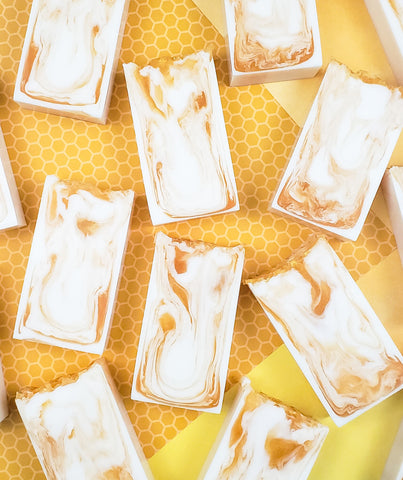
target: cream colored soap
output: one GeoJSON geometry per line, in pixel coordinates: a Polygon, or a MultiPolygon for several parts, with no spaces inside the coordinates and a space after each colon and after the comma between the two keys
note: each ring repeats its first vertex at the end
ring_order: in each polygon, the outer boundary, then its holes
{"type": "Polygon", "coordinates": [[[47,176],[45,183],[18,310],[14,333],[14,338],[33,341],[98,354],[103,352],[108,339],[130,222],[134,195],[132,191],[101,190],[91,185],[61,180],[54,176],[47,176]]]}
{"type": "Polygon", "coordinates": [[[47,479],[80,480],[152,480],[152,475],[123,403],[104,360],[100,359],[78,374],[62,377],[40,388],[25,388],[16,395],[16,405],[47,479]]]}
{"type": "Polygon", "coordinates": [[[34,0],[32,6],[17,76],[13,100],[28,108],[99,123],[106,123],[113,83],[130,0],[34,0]]]}
{"type": "Polygon", "coordinates": [[[403,167],[394,166],[386,170],[382,183],[383,194],[387,204],[389,215],[401,260],[403,267],[403,167]]]}
{"type": "Polygon", "coordinates": [[[213,59],[208,52],[201,51],[179,59],[160,59],[140,69],[135,63],[124,64],[124,68],[147,200],[152,222],[155,225],[217,214],[222,214],[239,210],[238,198],[213,59]]]}
{"type": "Polygon", "coordinates": [[[10,162],[6,145],[4,139],[2,130],[0,128],[0,230],[15,228],[25,226],[26,224],[21,204],[19,195],[10,162]]]}
{"type": "Polygon", "coordinates": [[[322,56],[319,30],[315,0],[223,0],[230,81],[230,86],[236,86],[290,80],[313,77],[322,65],[322,56]]]}
{"type": "Polygon", "coordinates": [[[306,480],[316,460],[328,432],[328,428],[311,418],[305,416],[296,410],[254,390],[247,378],[243,378],[238,388],[238,393],[219,433],[216,441],[197,480],[230,480],[241,479],[306,480]]]}
{"type": "Polygon", "coordinates": [[[344,239],[354,240],[358,238],[395,146],[403,125],[403,100],[401,92],[397,89],[391,89],[361,74],[354,74],[345,66],[332,61],[328,67],[320,88],[273,199],[272,206],[273,210],[303,221],[344,239]]]}
{"type": "Polygon", "coordinates": [[[244,258],[244,247],[223,247],[201,242],[173,239],[159,231],[155,239],[155,250],[133,379],[132,398],[137,400],[217,413],[221,410],[226,378],[244,258]]]}
{"type": "Polygon", "coordinates": [[[248,285],[293,356],[336,425],[341,426],[403,388],[403,357],[359,288],[325,238],[313,238],[292,257],[288,262],[264,276],[248,280],[248,285]]]}

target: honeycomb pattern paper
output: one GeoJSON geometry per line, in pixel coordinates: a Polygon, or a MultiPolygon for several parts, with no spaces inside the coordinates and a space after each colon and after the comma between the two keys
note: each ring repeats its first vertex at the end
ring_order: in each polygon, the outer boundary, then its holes
{"type": "MultiPolygon", "coordinates": [[[[60,178],[95,183],[101,188],[132,189],[136,195],[127,248],[109,341],[104,354],[145,454],[148,459],[200,415],[188,410],[132,401],[129,395],[152,261],[154,234],[159,230],[171,236],[205,241],[225,246],[245,245],[244,277],[257,275],[286,258],[313,233],[310,228],[268,212],[269,199],[275,190],[300,129],[263,85],[229,88],[224,39],[191,0],[135,0],[130,4],[107,122],[101,125],[24,109],[12,100],[31,4],[28,0],[0,2],[0,122],[28,226],[0,233],[0,349],[11,414],[0,425],[0,479],[44,480],[44,475],[15,407],[14,399],[17,391],[26,386],[38,386],[62,374],[70,374],[87,367],[97,356],[26,341],[12,340],[12,334],[44,182],[47,175],[56,175],[60,178]],[[132,119],[122,65],[133,60],[141,66],[160,56],[186,55],[200,49],[210,49],[214,57],[226,128],[237,185],[240,207],[239,212],[153,227],[147,207],[132,119]]],[[[269,325],[263,312],[246,286],[241,286],[227,379],[227,388],[261,362],[281,344],[281,340],[269,325]]],[[[372,210],[357,242],[333,240],[331,244],[355,279],[369,273],[394,253],[397,247],[391,231],[372,210]]]]}

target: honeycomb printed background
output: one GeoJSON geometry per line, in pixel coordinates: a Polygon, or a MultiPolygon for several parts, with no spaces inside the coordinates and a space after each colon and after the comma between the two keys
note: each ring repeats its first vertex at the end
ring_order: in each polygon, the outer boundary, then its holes
{"type": "MultiPolygon", "coordinates": [[[[141,0],[131,1],[107,124],[103,126],[23,109],[12,100],[14,86],[31,4],[25,0],[0,2],[0,120],[27,221],[26,227],[0,233],[0,347],[11,413],[0,426],[0,479],[45,479],[14,403],[15,394],[22,386],[42,384],[61,374],[75,372],[87,366],[96,356],[34,343],[12,340],[12,334],[45,176],[49,174],[95,183],[102,187],[131,188],[137,193],[124,265],[109,344],[104,354],[147,457],[152,455],[196,417],[197,413],[180,409],[135,402],[130,399],[131,384],[153,253],[155,228],[151,224],[145,197],[129,103],[121,63],[135,61],[142,66],[153,58],[165,55],[181,55],[206,48],[212,51],[215,59],[223,109],[238,189],[241,208],[239,212],[157,227],[169,235],[229,245],[241,243],[246,247],[245,278],[261,273],[285,258],[312,233],[311,229],[268,212],[268,205],[300,130],[263,86],[232,88],[227,86],[224,40],[190,0],[141,0]]],[[[241,286],[229,367],[228,387],[268,356],[281,342],[247,287],[241,286]]],[[[355,279],[369,270],[395,249],[394,237],[378,218],[370,213],[359,240],[355,243],[330,240],[355,279]]]]}

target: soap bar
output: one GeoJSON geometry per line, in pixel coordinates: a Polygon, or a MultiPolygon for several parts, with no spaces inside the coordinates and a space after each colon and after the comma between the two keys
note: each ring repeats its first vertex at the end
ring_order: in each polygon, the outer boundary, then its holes
{"type": "Polygon", "coordinates": [[[384,468],[381,480],[403,480],[403,420],[402,420],[399,428],[393,443],[391,450],[384,468]]]}
{"type": "Polygon", "coordinates": [[[306,480],[313,466],[328,433],[328,427],[322,425],[314,419],[307,417],[293,408],[254,390],[251,386],[249,380],[245,377],[240,382],[237,395],[197,480],[223,480],[248,479],[306,480]]]}
{"type": "Polygon", "coordinates": [[[341,426],[396,392],[403,388],[403,357],[359,288],[326,239],[313,237],[304,245],[283,265],[262,276],[246,281],[252,291],[336,425],[341,426]]]}
{"type": "Polygon", "coordinates": [[[403,85],[403,0],[364,0],[380,39],[393,72],[399,85],[403,85]]]}
{"type": "Polygon", "coordinates": [[[328,67],[322,83],[272,202],[274,212],[286,214],[320,228],[343,239],[356,240],[360,233],[395,146],[403,125],[403,100],[401,92],[397,89],[391,89],[362,74],[355,74],[342,64],[331,62],[328,67]]]}
{"type": "Polygon", "coordinates": [[[403,267],[403,167],[394,166],[386,170],[386,171],[382,181],[382,190],[387,204],[389,215],[401,260],[403,267]]]}
{"type": "Polygon", "coordinates": [[[17,76],[13,99],[24,107],[32,109],[99,123],[106,123],[116,68],[130,0],[34,0],[32,6],[17,76]]]}
{"type": "Polygon", "coordinates": [[[54,176],[47,176],[45,183],[15,325],[14,338],[35,341],[61,347],[99,354],[103,352],[108,338],[129,228],[134,195],[132,191],[101,190],[92,185],[61,180],[54,176]]]}
{"type": "Polygon", "coordinates": [[[116,479],[127,480],[152,480],[152,475],[121,398],[111,376],[105,360],[101,358],[84,370],[76,374],[61,377],[38,388],[26,388],[16,394],[16,405],[47,479],[82,480],[116,479]]]}
{"type": "Polygon", "coordinates": [[[223,0],[226,31],[226,42],[230,82],[230,86],[237,86],[314,77],[322,65],[322,54],[317,14],[315,0],[223,0]]]}
{"type": "Polygon", "coordinates": [[[173,239],[159,231],[156,236],[154,256],[136,361],[132,392],[132,399],[137,400],[217,413],[221,411],[241,278],[244,259],[244,250],[241,246],[223,247],[196,241],[173,239]]]}
{"type": "Polygon", "coordinates": [[[155,225],[217,214],[232,212],[239,209],[238,198],[213,59],[208,52],[201,51],[182,58],[166,58],[157,60],[142,68],[132,63],[124,64],[124,68],[146,195],[152,222],[155,225]]]}
{"type": "Polygon", "coordinates": [[[9,157],[2,130],[0,129],[0,230],[15,228],[25,226],[26,224],[15,180],[11,166],[9,157]]]}
{"type": "Polygon", "coordinates": [[[2,364],[0,359],[0,422],[1,422],[7,417],[9,413],[8,402],[6,386],[5,384],[3,370],[2,364]]]}

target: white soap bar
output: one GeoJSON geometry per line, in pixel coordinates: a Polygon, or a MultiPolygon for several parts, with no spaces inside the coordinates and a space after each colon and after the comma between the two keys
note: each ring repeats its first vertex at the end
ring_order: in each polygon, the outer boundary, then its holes
{"type": "Polygon", "coordinates": [[[387,205],[390,219],[397,245],[402,264],[403,267],[403,167],[394,166],[386,170],[382,183],[382,189],[387,205]]]}
{"type": "Polygon", "coordinates": [[[265,276],[248,280],[249,286],[288,348],[336,425],[341,426],[396,392],[403,388],[403,357],[355,282],[325,238],[314,239],[305,245],[284,265],[265,276]]]}
{"type": "Polygon", "coordinates": [[[141,69],[133,63],[125,64],[124,68],[146,195],[152,222],[155,225],[238,210],[239,206],[235,180],[213,60],[209,53],[202,51],[180,59],[161,59],[141,69]]]}
{"type": "Polygon", "coordinates": [[[4,139],[2,130],[0,128],[0,230],[2,230],[24,226],[26,224],[21,204],[10,162],[6,145],[4,139]]]}
{"type": "Polygon", "coordinates": [[[32,6],[17,76],[13,100],[28,108],[100,123],[106,122],[118,58],[130,0],[34,0],[32,6]]]}
{"type": "Polygon", "coordinates": [[[403,480],[403,420],[402,420],[394,441],[393,445],[386,463],[382,475],[381,480],[403,480]]]}
{"type": "Polygon", "coordinates": [[[403,86],[403,0],[364,0],[380,39],[387,57],[390,65],[399,84],[403,86]]]}
{"type": "Polygon", "coordinates": [[[223,0],[226,29],[226,39],[229,73],[231,86],[237,86],[314,77],[322,65],[322,56],[318,21],[315,0],[223,0]]]}
{"type": "Polygon", "coordinates": [[[116,296],[126,245],[134,195],[132,191],[103,191],[91,185],[61,180],[49,175],[46,179],[16,320],[14,338],[34,341],[92,353],[101,354],[105,348],[109,334],[116,296]]]}
{"type": "Polygon", "coordinates": [[[92,364],[89,368],[74,375],[62,377],[40,388],[27,388],[16,394],[16,405],[47,479],[82,480],[118,479],[133,480],[151,480],[153,477],[131,423],[123,402],[112,379],[104,359],[100,359],[92,364]]]}
{"type": "Polygon", "coordinates": [[[155,250],[135,368],[132,392],[132,399],[218,413],[221,409],[225,385],[244,258],[244,250],[242,246],[224,247],[198,242],[172,239],[159,231],[155,240],[155,250]]]}
{"type": "Polygon", "coordinates": [[[397,89],[391,89],[363,76],[351,73],[345,66],[332,61],[328,67],[320,88],[273,200],[272,207],[275,211],[292,216],[344,239],[357,240],[395,146],[403,125],[403,100],[401,92],[397,89]]]}
{"type": "Polygon", "coordinates": [[[253,390],[248,379],[243,378],[239,387],[239,391],[219,433],[215,443],[198,478],[200,480],[266,479],[285,480],[306,480],[314,464],[328,432],[328,428],[292,408],[253,390]]]}

